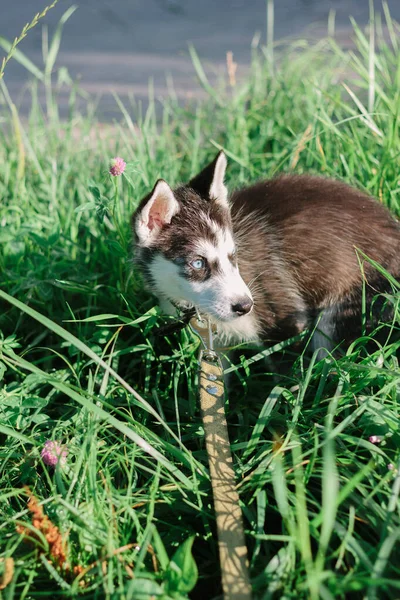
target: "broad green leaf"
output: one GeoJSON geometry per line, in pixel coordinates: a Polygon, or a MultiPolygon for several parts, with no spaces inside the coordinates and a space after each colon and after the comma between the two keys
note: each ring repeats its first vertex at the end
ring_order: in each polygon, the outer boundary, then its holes
{"type": "Polygon", "coordinates": [[[196,584],[198,577],[198,570],[191,551],[194,540],[194,537],[190,537],[176,550],[169,564],[168,569],[165,575],[167,591],[171,594],[178,593],[187,593],[191,591],[196,584]]]}

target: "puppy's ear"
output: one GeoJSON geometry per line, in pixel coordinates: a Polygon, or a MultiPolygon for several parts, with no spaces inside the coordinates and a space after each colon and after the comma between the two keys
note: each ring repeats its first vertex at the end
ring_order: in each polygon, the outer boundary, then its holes
{"type": "Polygon", "coordinates": [[[227,160],[223,151],[220,151],[214,160],[202,171],[190,181],[188,185],[203,197],[203,198],[213,200],[224,206],[228,207],[228,192],[224,182],[225,173],[227,165],[227,160]]]}
{"type": "Polygon", "coordinates": [[[171,222],[173,216],[179,212],[180,206],[174,195],[173,191],[165,181],[160,179],[157,182],[152,192],[148,198],[143,200],[141,205],[133,217],[134,225],[140,246],[149,246],[154,242],[162,228],[171,222]]]}

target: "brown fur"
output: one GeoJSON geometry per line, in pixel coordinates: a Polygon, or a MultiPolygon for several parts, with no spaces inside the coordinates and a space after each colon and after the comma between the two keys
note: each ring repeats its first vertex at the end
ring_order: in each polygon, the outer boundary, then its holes
{"type": "MultiPolygon", "coordinates": [[[[235,192],[231,199],[233,228],[237,238],[239,267],[243,278],[249,284],[254,279],[254,285],[250,285],[255,301],[255,311],[263,323],[265,336],[280,338],[300,331],[324,308],[337,304],[339,313],[336,325],[336,339],[354,337],[361,332],[361,310],[362,274],[356,252],[358,248],[396,277],[400,277],[400,227],[386,208],[365,194],[341,182],[313,176],[285,176],[260,182],[252,186],[235,192]]],[[[369,301],[379,292],[392,290],[390,284],[371,264],[365,261],[363,266],[369,301]]]]}

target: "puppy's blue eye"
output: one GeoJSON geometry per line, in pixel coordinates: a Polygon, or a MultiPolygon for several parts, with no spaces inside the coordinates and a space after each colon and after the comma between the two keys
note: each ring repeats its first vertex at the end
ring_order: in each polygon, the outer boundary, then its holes
{"type": "Polygon", "coordinates": [[[195,269],[198,270],[203,269],[205,266],[205,260],[201,258],[198,258],[190,262],[190,266],[195,269]]]}

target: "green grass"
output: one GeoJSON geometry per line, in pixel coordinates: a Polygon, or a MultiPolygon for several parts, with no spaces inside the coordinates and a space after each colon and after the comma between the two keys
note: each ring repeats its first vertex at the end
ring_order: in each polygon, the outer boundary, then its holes
{"type": "MultiPolygon", "coordinates": [[[[231,188],[283,171],[312,172],[340,178],[372,193],[399,215],[400,111],[400,30],[387,13],[387,23],[376,20],[373,37],[355,28],[356,50],[343,52],[330,38],[312,45],[301,41],[282,48],[254,49],[251,70],[240,85],[211,87],[193,50],[194,65],[210,99],[180,107],[172,98],[164,103],[161,118],[152,97],[145,113],[137,104],[121,107],[121,120],[107,136],[101,135],[92,108],[80,113],[75,106],[80,91],[71,83],[70,118],[61,122],[57,112],[57,89],[51,78],[61,27],[57,31],[47,67],[33,66],[22,56],[28,70],[46,89],[46,112],[38,106],[36,82],[31,85],[32,109],[28,120],[20,118],[3,80],[0,139],[0,290],[0,455],[0,577],[8,557],[14,560],[13,579],[0,594],[3,600],[84,597],[97,599],[212,598],[221,592],[211,493],[195,384],[196,341],[187,330],[163,339],[154,334],[162,318],[131,263],[129,217],[138,202],[160,175],[173,185],[193,175],[222,146],[230,159],[227,185],[231,188]],[[29,525],[26,484],[42,503],[44,510],[68,540],[69,572],[53,563],[43,535],[28,543],[16,530],[17,524],[29,525]],[[46,439],[61,440],[69,449],[67,468],[54,471],[42,463],[40,452],[46,439]],[[129,178],[118,179],[119,200],[107,172],[108,159],[119,154],[129,161],[129,178]],[[70,571],[78,565],[87,569],[79,579],[70,571]],[[383,25],[391,34],[384,40],[383,25]]],[[[235,466],[245,523],[254,595],[259,600],[286,598],[365,598],[369,600],[399,597],[400,560],[398,391],[400,386],[395,323],[386,327],[388,341],[374,351],[363,337],[341,358],[319,360],[306,354],[296,355],[292,347],[267,349],[274,361],[287,365],[281,375],[269,373],[258,348],[245,351],[234,366],[227,408],[235,466]],[[381,444],[369,443],[370,434],[383,437],[381,444]]]]}

